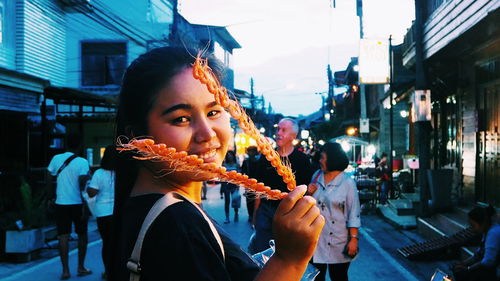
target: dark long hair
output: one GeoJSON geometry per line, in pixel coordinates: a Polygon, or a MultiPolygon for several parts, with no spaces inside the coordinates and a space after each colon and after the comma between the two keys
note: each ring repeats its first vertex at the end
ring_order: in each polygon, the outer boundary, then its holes
{"type": "Polygon", "coordinates": [[[117,153],[115,145],[108,145],[105,150],[102,158],[100,164],[101,168],[106,170],[113,171],[115,170],[116,166],[116,155],[117,153]]]}
{"type": "MultiPolygon", "coordinates": [[[[192,66],[198,53],[197,51],[176,47],[164,47],[154,49],[140,56],[132,62],[125,72],[120,93],[119,105],[116,120],[116,137],[125,140],[148,135],[147,117],[160,91],[167,86],[175,75],[192,66]]],[[[126,153],[118,153],[116,167],[114,220],[115,238],[117,238],[121,229],[121,217],[123,206],[130,193],[138,175],[139,163],[126,153]]],[[[213,55],[205,56],[201,54],[202,58],[208,58],[208,62],[213,72],[220,80],[223,69],[221,65],[213,55]]],[[[110,280],[116,280],[116,267],[111,274],[110,280]]],[[[113,254],[117,255],[117,249],[119,245],[115,243],[113,254]]],[[[115,256],[114,261],[121,260],[115,256]]]]}
{"type": "Polygon", "coordinates": [[[328,142],[321,148],[321,152],[323,152],[326,154],[327,158],[326,166],[328,171],[344,171],[348,167],[349,163],[348,157],[342,147],[339,143],[328,142]]]}

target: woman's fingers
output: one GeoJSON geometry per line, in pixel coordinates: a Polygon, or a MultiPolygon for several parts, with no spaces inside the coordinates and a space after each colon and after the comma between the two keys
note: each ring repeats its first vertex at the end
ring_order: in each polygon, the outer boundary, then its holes
{"type": "Polygon", "coordinates": [[[312,207],[303,215],[302,219],[304,223],[305,224],[309,226],[313,224],[317,218],[319,215],[320,217],[320,212],[319,208],[310,206],[312,207]]]}
{"type": "MultiPolygon", "coordinates": [[[[325,220],[324,216],[320,215],[318,216],[317,216],[311,225],[312,228],[316,230],[316,234],[319,236],[324,226],[326,220],[325,220]]],[[[319,212],[319,209],[318,210],[319,212]]]]}
{"type": "Polygon", "coordinates": [[[288,194],[288,196],[281,200],[281,202],[278,207],[276,211],[277,216],[278,215],[282,215],[287,213],[291,211],[294,207],[296,203],[299,199],[303,197],[308,188],[304,185],[299,185],[301,186],[298,186],[292,191],[288,194]]]}
{"type": "Polygon", "coordinates": [[[296,203],[293,209],[288,212],[287,215],[296,216],[294,217],[300,218],[304,217],[311,209],[313,207],[316,205],[316,201],[313,197],[309,196],[303,196],[305,197],[299,199],[296,203]]]}

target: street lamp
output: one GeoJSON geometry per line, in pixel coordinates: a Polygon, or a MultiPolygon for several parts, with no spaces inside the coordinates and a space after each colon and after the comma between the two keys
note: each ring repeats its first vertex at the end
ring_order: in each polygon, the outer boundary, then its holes
{"type": "Polygon", "coordinates": [[[301,139],[308,139],[309,135],[309,131],[307,130],[302,130],[301,133],[301,139]]]}
{"type": "Polygon", "coordinates": [[[325,121],[329,121],[331,116],[330,113],[325,113],[324,116],[325,121]]]}
{"type": "Polygon", "coordinates": [[[352,136],[356,134],[357,128],[353,127],[348,127],[346,130],[347,135],[352,136]]]}

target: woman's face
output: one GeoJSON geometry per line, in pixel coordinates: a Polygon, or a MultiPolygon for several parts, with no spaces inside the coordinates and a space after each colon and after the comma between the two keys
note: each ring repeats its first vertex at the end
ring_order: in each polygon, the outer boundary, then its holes
{"type": "Polygon", "coordinates": [[[325,152],[321,152],[320,157],[319,164],[320,162],[320,169],[324,172],[328,172],[327,165],[327,156],[325,152]]]}
{"type": "Polygon", "coordinates": [[[487,229],[486,228],[484,225],[469,218],[469,224],[475,232],[480,233],[486,232],[487,229]]]}
{"type": "Polygon", "coordinates": [[[192,74],[192,68],[186,68],[173,77],[169,84],[160,91],[148,115],[148,133],[158,143],[164,143],[169,147],[173,147],[178,151],[185,151],[189,154],[195,154],[208,163],[215,163],[220,166],[226,154],[231,133],[228,113],[219,105],[215,101],[214,97],[201,82],[195,79],[192,74]]]}

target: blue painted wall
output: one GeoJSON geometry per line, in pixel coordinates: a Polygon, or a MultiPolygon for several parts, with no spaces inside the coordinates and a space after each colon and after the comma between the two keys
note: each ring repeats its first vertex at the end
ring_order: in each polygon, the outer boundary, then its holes
{"type": "Polygon", "coordinates": [[[16,44],[15,59],[15,70],[45,79],[50,80],[52,85],[63,86],[66,82],[66,54],[65,50],[66,30],[66,23],[64,11],[58,2],[54,0],[17,0],[15,8],[15,19],[16,24],[15,33],[16,44]]]}

